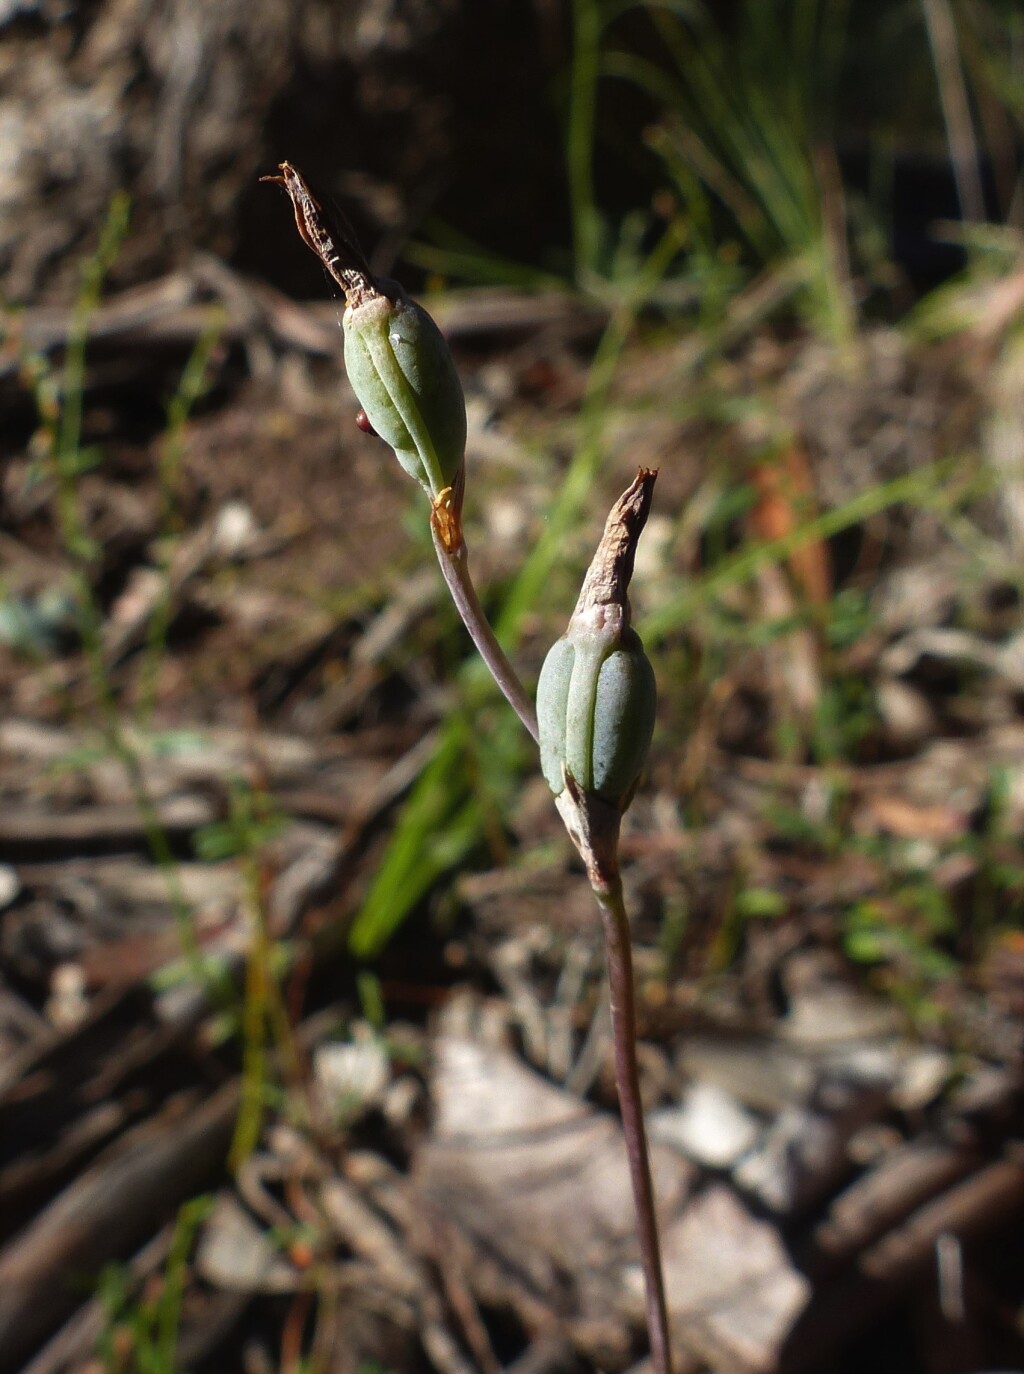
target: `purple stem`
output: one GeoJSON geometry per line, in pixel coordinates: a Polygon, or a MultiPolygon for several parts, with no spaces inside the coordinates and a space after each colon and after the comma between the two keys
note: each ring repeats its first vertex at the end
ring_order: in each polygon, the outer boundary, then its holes
{"type": "Polygon", "coordinates": [[[461,540],[454,550],[448,550],[433,522],[431,528],[434,545],[442,573],[460,616],[476,647],[497,685],[535,742],[539,742],[538,727],[533,703],[497,640],[480,604],[470,575],[466,545],[461,540]]]}
{"type": "Polygon", "coordinates": [[[630,933],[620,880],[616,876],[608,887],[594,889],[604,920],[617,1086],[635,1207],[646,1295],[647,1323],[654,1374],[671,1374],[669,1327],[654,1194],[645,1129],[637,1062],[634,982],[630,933]]]}
{"type": "MultiPolygon", "coordinates": [[[[605,863],[591,863],[581,848],[604,922],[617,1087],[631,1179],[646,1294],[646,1314],[654,1374],[672,1374],[667,1310],[654,1197],[637,1067],[635,1005],[630,933],[616,861],[618,814],[613,827],[604,838],[611,841],[605,863]]],[[[536,743],[539,739],[535,708],[483,614],[469,571],[467,549],[460,536],[453,549],[448,547],[432,519],[431,532],[441,570],[456,607],[476,647],[496,683],[536,743]]],[[[580,844],[570,824],[570,835],[580,844]]]]}

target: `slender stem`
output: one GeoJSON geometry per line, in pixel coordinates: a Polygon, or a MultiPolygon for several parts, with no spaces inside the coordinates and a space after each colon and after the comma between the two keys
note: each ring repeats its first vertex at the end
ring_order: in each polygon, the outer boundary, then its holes
{"type": "Polygon", "coordinates": [[[599,77],[601,23],[598,5],[592,0],[576,0],[573,9],[574,36],[566,152],[573,227],[576,279],[580,281],[596,271],[599,240],[599,221],[593,193],[593,174],[594,126],[597,84],[599,77]]]}
{"type": "Polygon", "coordinates": [[[671,1374],[669,1327],[655,1204],[637,1066],[635,1005],[630,933],[620,880],[617,874],[607,885],[593,886],[604,921],[617,1087],[633,1192],[645,1285],[647,1320],[654,1374],[671,1374]]]}
{"type": "Polygon", "coordinates": [[[967,222],[982,223],[985,219],[984,194],[980,178],[978,149],[971,118],[969,101],[961,64],[955,18],[948,0],[922,0],[929,41],[931,47],[962,219],[967,222]]]}
{"type": "Polygon", "coordinates": [[[469,570],[467,547],[460,538],[454,548],[449,549],[432,521],[432,536],[441,570],[460,616],[476,647],[497,685],[535,742],[539,739],[535,709],[529,696],[496,638],[480,604],[469,570]]]}

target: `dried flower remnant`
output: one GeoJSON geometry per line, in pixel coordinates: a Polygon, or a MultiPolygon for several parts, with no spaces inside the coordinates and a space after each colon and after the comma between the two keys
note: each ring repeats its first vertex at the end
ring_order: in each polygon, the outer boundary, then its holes
{"type": "Polygon", "coordinates": [[[327,213],[312,193],[301,172],[286,160],[279,165],[280,175],[263,177],[260,181],[283,186],[290,197],[299,234],[311,251],[320,258],[325,268],[344,292],[348,304],[357,305],[363,298],[377,293],[379,289],[351,228],[337,210],[332,213],[333,223],[329,225],[327,213]]]}

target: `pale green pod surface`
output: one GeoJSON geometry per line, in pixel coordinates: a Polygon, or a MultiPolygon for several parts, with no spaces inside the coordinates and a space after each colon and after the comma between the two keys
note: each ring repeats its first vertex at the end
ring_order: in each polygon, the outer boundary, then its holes
{"type": "Polygon", "coordinates": [[[553,793],[558,796],[564,788],[563,767],[566,745],[567,702],[576,650],[565,635],[550,649],[545,659],[538,682],[536,700],[541,766],[543,774],[553,793]]]}
{"type": "Polygon", "coordinates": [[[431,317],[391,282],[381,282],[380,287],[393,293],[394,299],[379,293],[344,311],[345,361],[350,383],[372,427],[394,450],[401,465],[435,497],[454,482],[465,457],[466,415],[462,388],[447,343],[431,317]]]}
{"type": "Polygon", "coordinates": [[[613,651],[601,664],[596,695],[591,752],[592,760],[592,789],[607,800],[620,805],[628,802],[641,774],[651,741],[655,722],[656,696],[655,676],[638,636],[630,632],[631,645],[613,651]]]}
{"type": "MultiPolygon", "coordinates": [[[[568,635],[576,650],[566,708],[565,768],[581,789],[588,792],[593,790],[593,735],[598,686],[603,661],[612,649],[605,635],[581,631],[571,621],[568,635]]],[[[612,637],[611,644],[617,643],[617,637],[612,637]]]]}
{"type": "Polygon", "coordinates": [[[591,636],[583,634],[575,645],[570,632],[548,652],[538,683],[537,706],[542,772],[556,797],[564,787],[563,768],[584,792],[595,793],[615,805],[626,805],[639,778],[653,734],[656,703],[655,677],[637,634],[628,630],[624,644],[609,651],[591,636]]]}

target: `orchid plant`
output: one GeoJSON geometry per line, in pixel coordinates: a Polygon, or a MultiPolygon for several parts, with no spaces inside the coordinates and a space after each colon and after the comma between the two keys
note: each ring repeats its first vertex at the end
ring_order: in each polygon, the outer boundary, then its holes
{"type": "Polygon", "coordinates": [[[647,1322],[654,1374],[671,1374],[668,1320],[654,1197],[637,1068],[634,986],[629,928],[618,861],[620,824],[637,786],[653,733],[656,691],[653,671],[631,622],[628,594],[637,544],[649,513],[657,473],[643,468],[612,508],[566,632],[548,652],[537,684],[536,709],[484,615],[471,578],[462,518],[465,477],[466,413],[462,389],[448,346],[432,318],[393,281],[373,275],[349,228],[336,217],[331,223],[300,172],[285,161],[278,175],[263,179],[283,186],[290,197],[299,234],[344,293],[344,356],[349,379],[362,408],[357,422],[386,441],[407,473],[420,483],[430,501],[430,528],[440,567],[461,618],[500,690],[539,747],[541,767],[566,828],[581,856],[603,918],[609,978],[616,1078],[633,1192],[646,1293],[647,1322]]]}

